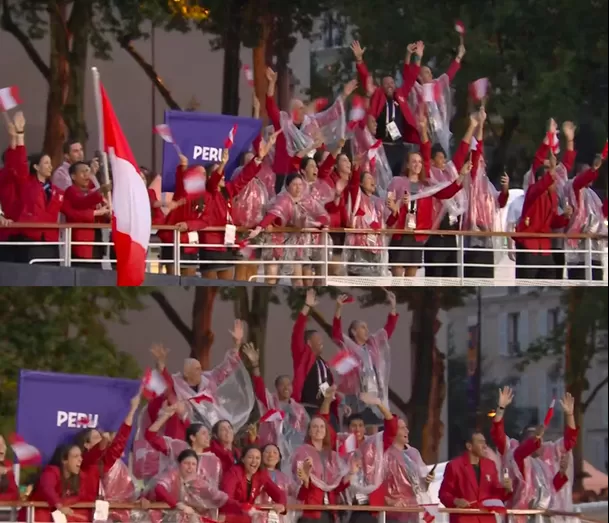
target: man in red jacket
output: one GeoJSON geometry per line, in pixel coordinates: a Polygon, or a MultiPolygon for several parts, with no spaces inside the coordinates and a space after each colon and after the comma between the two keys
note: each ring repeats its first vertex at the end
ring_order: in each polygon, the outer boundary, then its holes
{"type": "MultiPolygon", "coordinates": [[[[494,461],[486,457],[488,449],[484,435],[479,430],[472,430],[469,435],[465,444],[466,452],[449,462],[446,467],[439,493],[439,499],[446,508],[472,508],[489,509],[500,505],[512,496],[512,483],[509,477],[505,477],[500,480],[494,461]]],[[[495,515],[486,516],[453,514],[450,518],[450,523],[495,523],[495,515]]]]}
{"type": "MultiPolygon", "coordinates": [[[[548,234],[557,229],[562,229],[568,226],[573,211],[569,204],[565,206],[563,215],[558,214],[558,196],[556,192],[556,176],[557,158],[551,152],[548,169],[544,166],[539,167],[535,172],[535,181],[527,190],[524,201],[520,221],[515,229],[517,233],[544,233],[548,234]]],[[[530,238],[520,237],[515,240],[517,249],[516,260],[516,279],[551,279],[553,274],[552,244],[550,238],[536,237],[530,238]]]]}
{"type": "MultiPolygon", "coordinates": [[[[420,139],[415,118],[408,104],[408,97],[420,73],[420,63],[425,47],[423,42],[409,45],[407,56],[403,68],[403,84],[400,88],[396,88],[394,77],[387,76],[382,79],[382,86],[377,86],[371,94],[368,112],[376,121],[376,138],[383,140],[383,145],[392,171],[395,176],[399,175],[406,152],[404,143],[420,144],[420,139]],[[410,57],[413,52],[415,56],[414,64],[410,65],[410,57]]],[[[370,75],[363,60],[364,50],[358,42],[353,42],[351,48],[354,55],[360,84],[365,86],[369,84],[370,75]]]]}
{"type": "MultiPolygon", "coordinates": [[[[293,398],[304,406],[310,416],[316,415],[323,402],[325,391],[334,384],[334,379],[331,371],[321,354],[323,349],[323,341],[319,332],[312,330],[306,330],[307,317],[310,309],[317,304],[316,294],[313,289],[309,289],[306,295],[305,304],[298,316],[293,328],[291,346],[293,361],[293,398]]],[[[333,424],[338,421],[338,404],[336,400],[332,405],[333,424]]]]}

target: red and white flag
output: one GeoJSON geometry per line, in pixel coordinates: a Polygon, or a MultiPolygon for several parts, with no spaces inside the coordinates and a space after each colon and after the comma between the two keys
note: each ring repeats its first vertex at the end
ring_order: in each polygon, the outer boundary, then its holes
{"type": "Polygon", "coordinates": [[[475,137],[472,136],[471,140],[470,145],[469,151],[472,152],[476,150],[478,145],[478,142],[475,137]]]}
{"type": "Polygon", "coordinates": [[[349,121],[348,127],[351,131],[356,127],[358,123],[364,119],[366,115],[365,103],[364,99],[360,96],[354,95],[352,99],[352,105],[351,110],[349,116],[349,121]]]}
{"type": "Polygon", "coordinates": [[[339,448],[339,455],[343,456],[347,456],[357,450],[357,439],[354,433],[350,433],[345,439],[342,443],[339,448]]]}
{"type": "Polygon", "coordinates": [[[33,466],[40,465],[42,460],[41,458],[41,454],[37,448],[27,443],[23,438],[16,434],[12,434],[9,438],[9,443],[17,459],[18,463],[22,466],[33,466]]]}
{"type": "Polygon", "coordinates": [[[147,188],[139,173],[139,169],[110,101],[100,81],[99,86],[101,102],[100,113],[98,117],[103,124],[103,135],[104,149],[108,155],[113,175],[113,197],[112,236],[116,252],[117,286],[139,286],[145,281],[146,257],[152,228],[151,221],[150,204],[147,188]]]}
{"type": "Polygon", "coordinates": [[[607,140],[606,142],[603,149],[603,150],[601,154],[602,159],[605,160],[607,159],[609,151],[609,143],[607,140]]]}
{"type": "Polygon", "coordinates": [[[558,131],[552,132],[553,131],[548,131],[547,136],[547,142],[551,150],[555,156],[560,153],[560,146],[559,137],[558,131]]]}
{"type": "Polygon", "coordinates": [[[543,424],[544,424],[544,427],[548,427],[552,419],[554,413],[555,403],[555,399],[553,399],[546,413],[543,424]]]}
{"type": "Polygon", "coordinates": [[[375,173],[376,161],[376,157],[378,149],[382,146],[382,140],[378,139],[367,151],[367,156],[369,163],[369,169],[371,173],[375,173]]]}
{"type": "Polygon", "coordinates": [[[498,514],[506,514],[507,512],[504,502],[499,499],[486,499],[481,504],[482,508],[490,512],[498,514]]]}
{"type": "Polygon", "coordinates": [[[231,129],[224,143],[224,148],[227,149],[233,148],[232,147],[234,143],[234,139],[236,135],[238,125],[236,123],[231,129]]]}
{"type": "Polygon", "coordinates": [[[464,23],[460,20],[456,20],[455,22],[455,26],[454,27],[456,32],[462,36],[466,33],[466,31],[464,23]]]}
{"type": "Polygon", "coordinates": [[[11,110],[21,104],[18,88],[15,86],[9,86],[11,87],[1,88],[0,91],[0,111],[4,112],[11,110]]]}
{"type": "Polygon", "coordinates": [[[281,422],[284,420],[285,414],[283,411],[276,409],[270,409],[260,418],[260,422],[281,422]]]}
{"type": "Polygon", "coordinates": [[[204,168],[200,166],[195,166],[188,169],[183,176],[183,181],[184,191],[189,195],[195,197],[201,195],[205,192],[207,177],[204,168]]]}
{"type": "Polygon", "coordinates": [[[155,126],[154,131],[157,134],[166,142],[171,144],[175,144],[170,127],[166,124],[159,124],[155,126]]]}
{"type": "Polygon", "coordinates": [[[142,379],[142,395],[149,401],[163,395],[168,388],[167,382],[158,370],[147,368],[142,379]]]}
{"type": "Polygon", "coordinates": [[[490,84],[488,78],[481,78],[471,83],[469,89],[471,97],[475,100],[479,102],[483,100],[488,97],[490,84]]]}
{"type": "Polygon", "coordinates": [[[431,523],[435,520],[439,513],[439,505],[421,505],[424,509],[424,513],[422,518],[425,523],[431,523]]]}
{"type": "Polygon", "coordinates": [[[209,403],[213,403],[213,398],[206,394],[202,393],[189,399],[197,403],[201,403],[205,402],[209,403]]]}
{"type": "Polygon", "coordinates": [[[340,375],[344,375],[359,367],[360,364],[358,359],[346,350],[343,350],[338,353],[328,364],[329,367],[335,371],[340,375]]]}
{"type": "Polygon", "coordinates": [[[422,85],[423,89],[423,101],[427,103],[436,101],[440,100],[441,96],[441,85],[437,82],[433,81],[433,82],[426,83],[422,85]]]}
{"type": "Polygon", "coordinates": [[[246,64],[243,65],[243,70],[245,78],[247,82],[250,87],[254,87],[254,77],[253,72],[250,66],[246,64]]]}

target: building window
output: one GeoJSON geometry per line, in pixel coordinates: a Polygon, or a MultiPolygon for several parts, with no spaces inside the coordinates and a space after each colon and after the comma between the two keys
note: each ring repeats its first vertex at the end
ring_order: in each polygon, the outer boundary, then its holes
{"type": "Polygon", "coordinates": [[[507,347],[509,356],[517,356],[521,354],[521,350],[519,336],[520,313],[509,313],[507,317],[507,336],[507,347]]]}
{"type": "Polygon", "coordinates": [[[330,49],[344,46],[345,36],[345,26],[344,21],[334,14],[332,13],[327,14],[323,23],[323,44],[325,49],[330,49]]]}

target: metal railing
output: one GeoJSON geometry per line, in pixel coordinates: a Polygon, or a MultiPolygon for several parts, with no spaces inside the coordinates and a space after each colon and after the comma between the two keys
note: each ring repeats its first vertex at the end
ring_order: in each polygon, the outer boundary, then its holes
{"type": "MultiPolygon", "coordinates": [[[[263,232],[244,249],[228,248],[229,252],[247,252],[247,256],[217,255],[212,259],[183,257],[183,248],[193,248],[199,252],[227,247],[223,244],[181,243],[179,229],[174,226],[159,226],[153,230],[147,261],[149,273],[162,273],[164,268],[170,268],[176,274],[192,266],[199,274],[227,267],[250,268],[245,280],[274,283],[277,279],[301,285],[303,280],[318,285],[357,286],[500,286],[519,285],[550,286],[586,285],[607,286],[607,236],[587,234],[551,234],[422,230],[412,231],[347,229],[311,229],[273,228],[271,232],[263,232]],[[526,265],[527,269],[539,268],[546,272],[545,276],[528,279],[516,277],[518,267],[514,261],[518,252],[513,242],[521,239],[546,238],[562,246],[539,252],[548,254],[549,265],[526,265]],[[444,238],[442,246],[419,245],[412,247],[396,247],[390,245],[391,236],[396,234],[444,238]],[[332,245],[334,235],[383,237],[379,245],[363,247],[352,241],[344,245],[332,245]],[[389,263],[390,253],[396,251],[419,251],[425,259],[419,263],[389,263]],[[416,276],[392,276],[395,267],[419,267],[416,276]],[[162,243],[155,234],[159,231],[173,231],[173,243],[162,243]],[[452,259],[438,261],[429,259],[432,252],[446,254],[452,252],[452,259]],[[278,250],[290,254],[278,260],[271,254],[278,250]],[[164,258],[161,247],[170,247],[173,255],[164,258]],[[469,253],[488,254],[483,260],[470,257],[469,253]],[[277,242],[277,234],[284,234],[285,238],[277,242]],[[438,276],[438,268],[442,268],[443,274],[438,276]]],[[[102,258],[78,259],[79,266],[101,264],[104,270],[113,270],[109,224],[52,224],[12,223],[7,228],[15,231],[15,236],[26,229],[60,229],[62,233],[59,242],[33,242],[22,239],[0,242],[0,250],[9,249],[16,253],[37,245],[58,245],[57,257],[37,257],[26,261],[31,264],[49,264],[69,267],[73,265],[72,247],[85,245],[102,247],[106,251],[102,258]],[[73,229],[101,229],[106,236],[102,241],[92,242],[73,241],[73,229]]],[[[237,239],[246,239],[250,230],[238,229],[237,239]]],[[[224,227],[211,227],[203,231],[224,233],[224,227]]]]}
{"type": "MultiPolygon", "coordinates": [[[[448,520],[448,515],[479,516],[496,515],[499,521],[519,521],[526,522],[528,517],[535,516],[563,523],[569,519],[574,522],[591,523],[602,523],[602,519],[597,519],[588,515],[578,508],[572,512],[526,509],[528,510],[512,509],[503,510],[479,509],[447,509],[440,506],[434,523],[442,523],[448,520]]],[[[378,523],[385,523],[392,514],[424,514],[426,510],[425,506],[399,507],[359,505],[315,505],[289,504],[285,507],[288,512],[296,513],[305,512],[329,512],[342,513],[365,512],[378,514],[378,523]]],[[[35,514],[36,508],[49,508],[48,504],[41,502],[30,502],[26,501],[12,502],[0,502],[0,510],[8,510],[12,512],[10,523],[36,523],[35,514]],[[26,511],[27,516],[25,521],[17,519],[16,512],[23,507],[26,511]]],[[[167,504],[151,502],[145,510],[139,503],[110,503],[110,510],[118,510],[135,511],[146,514],[151,510],[172,511],[167,504]]],[[[88,509],[92,511],[95,505],[91,503],[77,503],[69,507],[75,509],[88,509]]],[[[274,506],[264,505],[256,505],[254,509],[265,512],[273,510],[274,506]]],[[[221,513],[215,520],[221,522],[225,520],[221,513]]],[[[150,519],[137,519],[143,523],[150,519]]],[[[205,520],[214,521],[206,516],[205,520]]]]}

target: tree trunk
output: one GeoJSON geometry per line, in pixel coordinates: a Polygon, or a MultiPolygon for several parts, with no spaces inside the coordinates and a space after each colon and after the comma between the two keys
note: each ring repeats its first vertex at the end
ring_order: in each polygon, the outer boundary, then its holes
{"type": "Polygon", "coordinates": [[[67,138],[67,131],[63,116],[64,105],[69,94],[69,82],[70,76],[68,56],[69,51],[68,44],[66,6],[65,2],[49,2],[49,14],[50,22],[49,26],[50,56],[49,66],[50,74],[47,100],[45,134],[43,145],[43,151],[50,156],[54,166],[59,166],[63,161],[63,145],[67,138]]]}
{"type": "Polygon", "coordinates": [[[272,18],[268,16],[260,17],[259,22],[261,26],[261,36],[257,46],[253,48],[252,53],[254,83],[254,87],[256,95],[261,104],[260,115],[263,120],[267,116],[265,103],[267,87],[266,72],[266,68],[273,63],[267,60],[267,52],[269,48],[269,40],[272,30],[272,18]]]}
{"type": "Polygon", "coordinates": [[[218,287],[204,286],[197,286],[195,289],[195,296],[193,304],[192,317],[192,321],[193,337],[190,357],[197,359],[204,370],[211,368],[211,349],[214,339],[214,334],[212,328],[213,308],[215,299],[218,292],[218,287]]]}
{"type": "Polygon", "coordinates": [[[434,391],[434,356],[436,325],[439,308],[439,296],[437,291],[433,289],[423,289],[418,291],[413,306],[413,315],[411,335],[414,359],[412,370],[414,374],[411,397],[409,402],[408,417],[410,440],[413,446],[420,449],[423,460],[428,463],[434,462],[432,450],[436,444],[433,437],[440,431],[440,427],[430,416],[432,402],[437,402],[441,397],[439,386],[445,380],[437,381],[434,391]]]}
{"type": "Polygon", "coordinates": [[[266,345],[266,340],[270,300],[274,290],[272,286],[265,286],[263,287],[254,287],[252,290],[252,296],[249,319],[249,338],[260,350],[260,361],[259,359],[260,370],[263,376],[265,367],[266,353],[264,349],[266,345]]]}
{"type": "Polygon", "coordinates": [[[91,2],[78,2],[73,5],[67,28],[67,38],[71,44],[69,54],[69,84],[68,95],[64,107],[63,116],[70,138],[86,144],[87,138],[87,133],[84,106],[85,81],[87,72],[87,58],[89,46],[89,39],[93,14],[91,2]]]}
{"type": "Polygon", "coordinates": [[[241,8],[244,0],[228,0],[226,8],[229,12],[227,19],[227,25],[223,40],[224,55],[223,72],[223,87],[222,114],[238,116],[240,99],[239,100],[240,60],[242,16],[241,8]]]}

